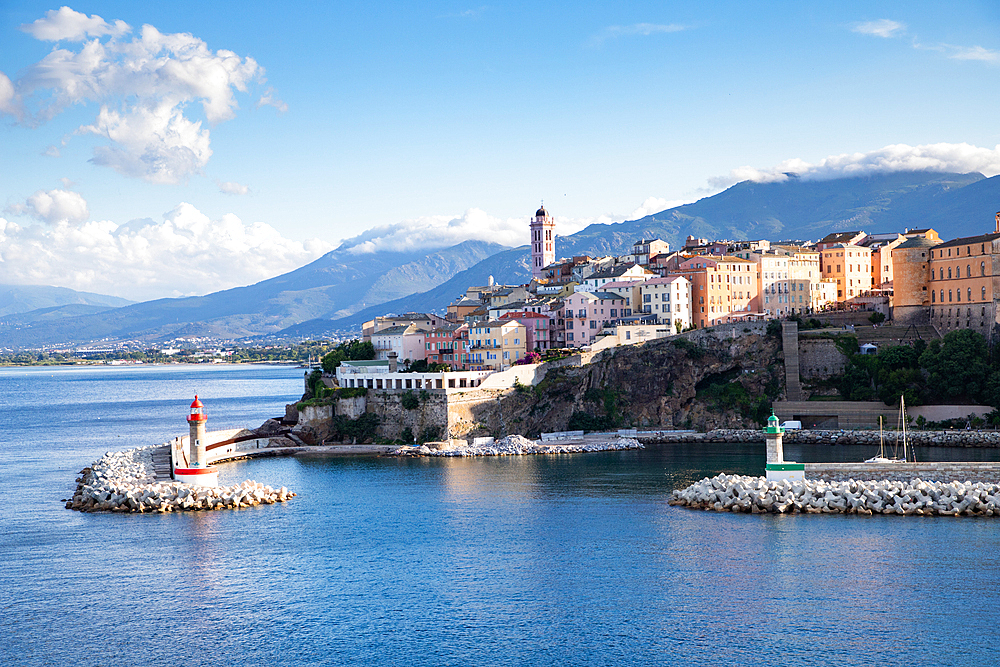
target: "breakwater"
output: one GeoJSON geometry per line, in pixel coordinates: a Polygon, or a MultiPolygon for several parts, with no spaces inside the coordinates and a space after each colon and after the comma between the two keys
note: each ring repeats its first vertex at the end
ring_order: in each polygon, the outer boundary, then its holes
{"type": "Polygon", "coordinates": [[[979,482],[930,482],[914,479],[908,482],[883,480],[828,482],[820,480],[791,481],[787,480],[770,482],[760,477],[719,474],[713,478],[705,478],[681,490],[673,491],[669,504],[694,509],[748,513],[871,514],[934,516],[1000,516],[1000,484],[979,482]]]}
{"type": "MultiPolygon", "coordinates": [[[[651,443],[668,443],[763,442],[763,432],[755,429],[715,429],[704,433],[685,431],[658,431],[640,432],[636,435],[641,441],[651,443]]],[[[976,447],[993,448],[1000,447],[1000,431],[907,431],[908,446],[939,447],[976,447]]],[[[787,444],[840,445],[868,445],[878,447],[880,440],[879,430],[809,430],[789,430],[784,433],[783,442],[787,444]]],[[[885,431],[881,436],[889,447],[896,439],[896,431],[885,431]]]]}
{"type": "Polygon", "coordinates": [[[450,457],[493,456],[577,453],[616,450],[643,449],[644,445],[634,438],[614,437],[592,441],[574,441],[557,444],[550,442],[537,442],[520,435],[511,435],[494,442],[479,444],[467,444],[437,449],[426,446],[401,448],[392,453],[398,456],[427,456],[450,457]]]}
{"type": "Polygon", "coordinates": [[[153,464],[153,452],[163,445],[142,447],[118,452],[109,452],[81,472],[73,498],[66,501],[66,508],[87,512],[107,511],[118,512],[159,513],[190,510],[208,510],[231,509],[284,502],[296,495],[283,487],[276,490],[257,482],[248,480],[238,485],[218,487],[206,487],[194,486],[170,480],[158,481],[153,464]]]}

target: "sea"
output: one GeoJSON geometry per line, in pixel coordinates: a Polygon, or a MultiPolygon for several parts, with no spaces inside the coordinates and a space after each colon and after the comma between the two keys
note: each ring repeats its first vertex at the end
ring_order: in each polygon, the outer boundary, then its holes
{"type": "MultiPolygon", "coordinates": [[[[259,425],[303,393],[303,369],[260,365],[0,368],[0,665],[854,665],[996,665],[1000,602],[1000,518],[807,515],[752,515],[696,511],[668,506],[670,491],[719,472],[762,474],[764,444],[654,445],[643,450],[569,455],[455,459],[302,457],[242,461],[221,466],[221,482],[253,480],[299,493],[288,503],[233,511],[133,515],[73,512],[64,508],[80,470],[107,452],[163,442],[186,431],[185,415],[196,392],[205,404],[209,429],[259,425]]],[[[785,456],[803,461],[858,460],[874,454],[862,448],[789,447],[785,456]]],[[[917,450],[920,458],[994,460],[997,450],[917,450]]]]}

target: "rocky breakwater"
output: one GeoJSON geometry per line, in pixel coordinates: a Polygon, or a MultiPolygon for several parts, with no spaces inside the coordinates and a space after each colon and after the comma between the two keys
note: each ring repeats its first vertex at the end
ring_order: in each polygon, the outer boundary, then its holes
{"type": "Polygon", "coordinates": [[[878,514],[932,516],[936,515],[959,516],[1000,516],[1000,484],[976,482],[926,482],[916,478],[908,482],[890,481],[858,481],[830,482],[806,480],[770,482],[761,477],[720,474],[713,478],[705,478],[684,489],[673,491],[669,504],[694,509],[751,513],[878,514]]]}
{"type": "MultiPolygon", "coordinates": [[[[880,435],[879,430],[787,430],[782,441],[786,444],[861,445],[878,447],[881,437],[887,445],[895,442],[896,431],[886,431],[880,435]]],[[[942,447],[1000,447],[1000,431],[911,431],[907,430],[907,441],[909,446],[942,447]]],[[[705,433],[685,431],[662,431],[652,432],[648,435],[640,433],[638,437],[647,442],[672,443],[764,442],[762,430],[752,429],[714,429],[705,433]]]]}
{"type": "Polygon", "coordinates": [[[238,485],[207,488],[189,485],[174,481],[157,481],[153,472],[152,451],[156,446],[106,453],[102,458],[83,470],[73,497],[66,501],[66,508],[87,512],[107,511],[118,512],[159,513],[190,510],[234,509],[286,501],[295,495],[282,486],[279,490],[248,480],[238,485]]]}
{"type": "Polygon", "coordinates": [[[540,454],[556,454],[637,449],[645,448],[641,443],[633,438],[615,438],[606,442],[574,442],[562,444],[535,441],[519,435],[510,435],[498,441],[488,444],[459,445],[454,447],[446,446],[440,449],[430,447],[425,445],[418,447],[403,447],[392,453],[398,456],[427,456],[450,457],[496,456],[540,454]]]}

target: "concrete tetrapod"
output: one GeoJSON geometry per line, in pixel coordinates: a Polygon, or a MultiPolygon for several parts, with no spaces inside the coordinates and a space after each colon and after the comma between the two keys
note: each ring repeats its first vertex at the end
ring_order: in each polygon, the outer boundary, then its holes
{"type": "Polygon", "coordinates": [[[669,504],[694,509],[756,513],[799,513],[884,514],[930,516],[938,515],[957,516],[1000,516],[1000,484],[968,481],[935,482],[916,479],[906,482],[880,480],[831,482],[808,480],[770,482],[761,477],[720,474],[713,478],[705,478],[683,489],[673,491],[669,504]]]}

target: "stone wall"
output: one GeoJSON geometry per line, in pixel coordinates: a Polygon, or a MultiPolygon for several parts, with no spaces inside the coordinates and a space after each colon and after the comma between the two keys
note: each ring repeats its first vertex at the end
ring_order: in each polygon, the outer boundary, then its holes
{"type": "Polygon", "coordinates": [[[357,396],[350,398],[338,398],[336,402],[335,409],[333,414],[351,419],[356,419],[362,415],[367,411],[367,405],[366,396],[357,396]]]}
{"type": "MultiPolygon", "coordinates": [[[[444,392],[427,391],[416,409],[408,410],[402,406],[402,399],[405,394],[396,392],[382,392],[370,390],[366,398],[366,412],[376,414],[379,419],[378,435],[383,438],[398,439],[404,429],[409,428],[415,437],[419,437],[425,428],[440,428],[442,437],[446,437],[445,432],[448,422],[448,398],[444,392]]],[[[423,395],[418,391],[414,391],[417,396],[423,395]]]]}
{"type": "Polygon", "coordinates": [[[834,340],[826,338],[809,338],[800,336],[798,341],[799,357],[799,371],[801,379],[820,380],[842,375],[845,369],[846,358],[837,348],[834,340]]]}

